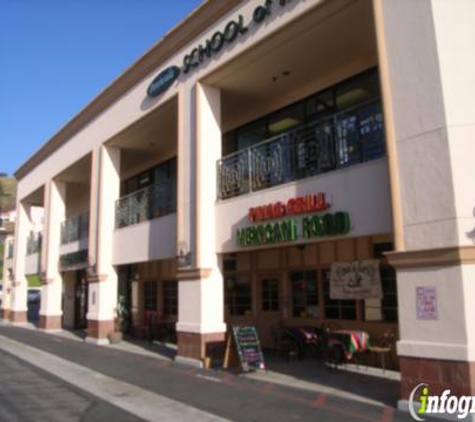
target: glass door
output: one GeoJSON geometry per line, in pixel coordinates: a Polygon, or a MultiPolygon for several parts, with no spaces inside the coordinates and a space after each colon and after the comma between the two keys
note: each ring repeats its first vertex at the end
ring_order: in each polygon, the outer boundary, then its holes
{"type": "Polygon", "coordinates": [[[274,332],[279,331],[282,323],[281,285],[281,278],[280,274],[271,274],[260,275],[258,279],[258,302],[256,323],[261,342],[263,347],[274,347],[274,332]]]}

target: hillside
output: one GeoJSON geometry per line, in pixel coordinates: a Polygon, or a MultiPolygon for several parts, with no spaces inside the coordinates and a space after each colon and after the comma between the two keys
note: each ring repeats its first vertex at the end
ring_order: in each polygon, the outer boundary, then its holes
{"type": "Polygon", "coordinates": [[[9,177],[0,177],[0,209],[7,210],[15,206],[16,184],[16,179],[9,177]]]}

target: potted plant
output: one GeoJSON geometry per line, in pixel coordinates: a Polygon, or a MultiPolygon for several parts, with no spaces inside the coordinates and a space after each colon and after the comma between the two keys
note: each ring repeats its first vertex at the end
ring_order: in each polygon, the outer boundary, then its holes
{"type": "Polygon", "coordinates": [[[127,321],[128,311],[125,304],[125,298],[123,295],[119,295],[118,300],[117,306],[115,310],[116,315],[114,321],[114,330],[108,334],[109,343],[113,344],[117,343],[121,341],[123,337],[123,333],[127,330],[127,321]]]}

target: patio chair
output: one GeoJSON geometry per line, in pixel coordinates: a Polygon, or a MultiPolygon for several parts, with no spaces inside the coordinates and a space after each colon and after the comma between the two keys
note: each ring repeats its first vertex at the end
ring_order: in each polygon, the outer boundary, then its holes
{"type": "Polygon", "coordinates": [[[147,339],[151,345],[154,339],[157,335],[157,323],[161,317],[161,313],[158,311],[144,311],[144,317],[143,324],[136,327],[135,329],[137,337],[140,338],[147,339]]]}
{"type": "Polygon", "coordinates": [[[337,368],[341,364],[345,362],[345,353],[344,346],[336,342],[330,342],[329,334],[331,330],[329,325],[323,323],[317,330],[318,341],[317,346],[317,352],[321,362],[327,363],[330,372],[333,367],[337,368]]]}
{"type": "Polygon", "coordinates": [[[280,324],[275,324],[270,327],[270,331],[273,342],[273,348],[274,356],[284,356],[287,361],[299,356],[298,344],[286,334],[284,327],[280,324]]]}
{"type": "Polygon", "coordinates": [[[373,346],[370,345],[368,349],[369,353],[375,354],[376,356],[380,356],[381,366],[384,374],[386,367],[386,356],[390,354],[394,348],[396,339],[396,334],[391,330],[387,330],[383,335],[383,337],[379,343],[373,346]]]}

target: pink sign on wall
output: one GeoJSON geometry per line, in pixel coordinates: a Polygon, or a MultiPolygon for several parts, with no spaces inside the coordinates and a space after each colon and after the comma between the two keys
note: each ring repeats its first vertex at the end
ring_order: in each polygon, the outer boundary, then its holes
{"type": "Polygon", "coordinates": [[[416,287],[416,297],[417,315],[417,319],[430,320],[438,319],[437,295],[436,286],[430,286],[428,287],[416,287]]]}

